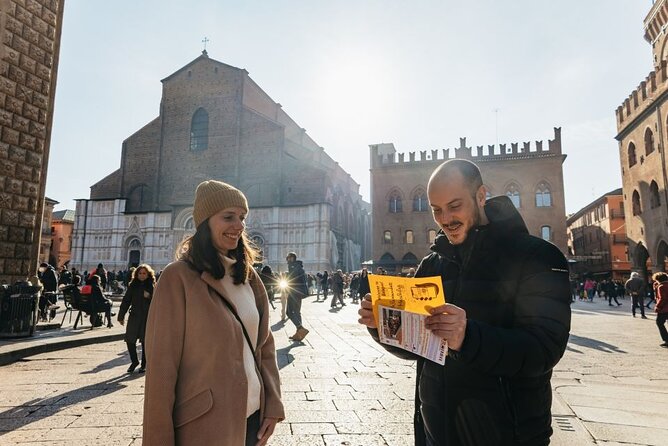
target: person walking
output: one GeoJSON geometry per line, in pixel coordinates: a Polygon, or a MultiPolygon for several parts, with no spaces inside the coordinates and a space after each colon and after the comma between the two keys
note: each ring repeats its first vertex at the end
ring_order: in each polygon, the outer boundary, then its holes
{"type": "Polygon", "coordinates": [[[633,317],[636,317],[636,308],[640,309],[642,319],[648,319],[645,315],[644,296],[644,282],[639,273],[637,272],[632,272],[629,280],[626,281],[625,286],[625,290],[631,295],[632,301],[632,311],[633,317]]]}
{"type": "Polygon", "coordinates": [[[358,303],[359,300],[364,298],[365,294],[370,293],[370,288],[368,275],[368,271],[366,267],[362,268],[360,275],[359,286],[357,292],[358,297],[355,303],[358,303]]]}
{"type": "MultiPolygon", "coordinates": [[[[434,220],[440,229],[430,254],[421,261],[416,277],[441,276],[447,303],[430,309],[425,321],[425,328],[449,344],[444,365],[419,357],[405,350],[380,344],[396,356],[417,360],[414,424],[415,444],[439,446],[548,445],[553,432],[551,410],[552,393],[551,382],[552,371],[567,347],[571,318],[568,262],[556,246],[530,234],[521,216],[507,195],[486,199],[486,190],[477,166],[468,160],[454,159],[445,162],[436,169],[429,180],[427,192],[434,220]]],[[[360,323],[367,326],[372,337],[379,341],[369,294],[359,309],[360,323]]]]}
{"type": "Polygon", "coordinates": [[[612,303],[613,298],[614,300],[617,305],[618,306],[623,305],[618,301],[617,296],[617,287],[614,281],[612,280],[606,282],[606,286],[605,293],[607,295],[608,299],[609,306],[613,306],[612,303]]]}
{"type": "Polygon", "coordinates": [[[340,302],[342,307],[346,306],[343,300],[344,284],[344,280],[342,271],[339,268],[331,277],[333,296],[330,305],[331,308],[337,308],[337,299],[339,303],[340,302]]]}
{"type": "Polygon", "coordinates": [[[657,313],[656,324],[663,342],[660,346],[668,349],[668,331],[665,325],[668,320],[668,275],[664,272],[658,272],[652,275],[654,294],[656,301],[654,311],[657,313]]]}
{"type": "Polygon", "coordinates": [[[286,279],[287,285],[287,315],[296,328],[296,333],[289,337],[292,341],[298,342],[302,341],[309,332],[309,330],[303,327],[301,312],[302,301],[308,294],[306,279],[306,275],[304,271],[302,262],[297,259],[297,255],[293,252],[289,252],[286,257],[288,265],[288,271],[286,279]]]}
{"type": "Polygon", "coordinates": [[[135,270],[122,301],[117,319],[121,325],[125,325],[125,315],[129,312],[129,316],[124,339],[126,343],[131,362],[127,372],[132,373],[139,364],[136,345],[138,339],[142,347],[142,357],[139,372],[142,373],[146,370],[146,359],[145,336],[146,324],[149,312],[150,305],[153,295],[155,284],[155,274],[152,268],[147,264],[141,264],[135,270]]]}
{"type": "Polygon", "coordinates": [[[323,273],[321,280],[321,284],[323,293],[323,301],[324,303],[327,299],[329,288],[330,280],[329,275],[327,270],[326,269],[323,273]]]}
{"type": "Polygon", "coordinates": [[[280,385],[274,340],[269,325],[269,307],[266,291],[258,274],[252,266],[259,257],[245,229],[245,220],[249,210],[246,198],[241,191],[225,182],[211,180],[200,183],[196,190],[193,213],[196,232],[182,242],[177,253],[178,260],[168,265],[157,282],[147,323],[146,336],[147,361],[143,418],[143,446],[188,445],[264,446],[272,434],[277,423],[285,417],[280,390],[280,385]]]}

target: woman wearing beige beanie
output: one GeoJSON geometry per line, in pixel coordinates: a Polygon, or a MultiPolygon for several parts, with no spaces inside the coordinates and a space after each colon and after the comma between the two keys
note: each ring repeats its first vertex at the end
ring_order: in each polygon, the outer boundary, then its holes
{"type": "Polygon", "coordinates": [[[284,416],[274,342],[269,325],[268,299],[262,281],[252,267],[257,255],[246,234],[244,221],[248,212],[248,204],[242,192],[227,183],[212,180],[201,183],[197,188],[193,212],[196,233],[184,241],[177,254],[178,260],[165,268],[158,282],[150,309],[146,331],[147,363],[144,408],[143,445],[200,445],[261,446],[266,444],[276,425],[284,416]]]}

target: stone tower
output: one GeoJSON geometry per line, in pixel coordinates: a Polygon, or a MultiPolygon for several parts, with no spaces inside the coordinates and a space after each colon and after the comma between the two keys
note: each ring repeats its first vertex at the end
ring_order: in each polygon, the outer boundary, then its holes
{"type": "Polygon", "coordinates": [[[0,241],[0,281],[12,282],[33,275],[37,268],[49,151],[64,0],[0,0],[0,241]]]}

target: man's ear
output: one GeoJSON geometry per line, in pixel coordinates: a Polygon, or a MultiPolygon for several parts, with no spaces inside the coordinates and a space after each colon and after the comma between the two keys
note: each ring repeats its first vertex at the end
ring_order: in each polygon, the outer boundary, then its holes
{"type": "Polygon", "coordinates": [[[477,204],[481,207],[483,207],[485,203],[486,199],[487,191],[485,186],[481,185],[476,193],[476,198],[477,204]]]}

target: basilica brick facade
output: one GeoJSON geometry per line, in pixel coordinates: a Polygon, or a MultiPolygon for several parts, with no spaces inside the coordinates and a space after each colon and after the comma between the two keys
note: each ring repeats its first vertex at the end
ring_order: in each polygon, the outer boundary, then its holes
{"type": "Polygon", "coordinates": [[[34,275],[37,269],[48,160],[63,12],[63,0],[0,0],[0,241],[0,280],[10,283],[34,275]]]}
{"type": "Polygon", "coordinates": [[[434,169],[448,158],[459,158],[471,160],[479,166],[489,196],[508,195],[516,206],[524,219],[531,234],[541,237],[555,244],[563,253],[567,253],[566,223],[562,165],[566,155],[562,154],[561,128],[554,128],[554,139],[545,144],[541,140],[533,144],[529,142],[486,146],[467,147],[466,138],[461,138],[459,147],[451,150],[447,149],[405,153],[397,153],[392,143],[370,145],[371,159],[371,192],[373,208],[373,238],[372,245],[374,265],[381,266],[390,272],[401,273],[417,265],[420,259],[427,254],[438,229],[432,217],[426,193],[427,182],[434,169]]]}
{"type": "Polygon", "coordinates": [[[665,271],[668,266],[668,166],[665,152],[668,133],[668,38],[666,31],[668,24],[668,3],[664,0],[656,0],[644,21],[645,38],[652,46],[654,69],[616,110],[616,116],[623,187],[623,195],[631,269],[640,273],[647,279],[651,272],[665,271]]]}
{"type": "Polygon", "coordinates": [[[171,261],[178,244],[185,235],[193,232],[192,209],[195,188],[204,179],[218,179],[233,184],[246,194],[251,208],[246,228],[263,252],[267,263],[277,270],[285,270],[285,253],[295,251],[308,271],[338,268],[349,270],[357,269],[369,250],[370,205],[362,200],[357,183],[266,93],[250,78],[247,71],[214,60],[204,51],[200,56],[162,81],[163,89],[159,115],[123,142],[121,167],[91,187],[90,199],[78,200],[73,241],[72,265],[88,270],[101,261],[109,269],[120,269],[139,262],[147,262],[159,269],[171,261]]]}

